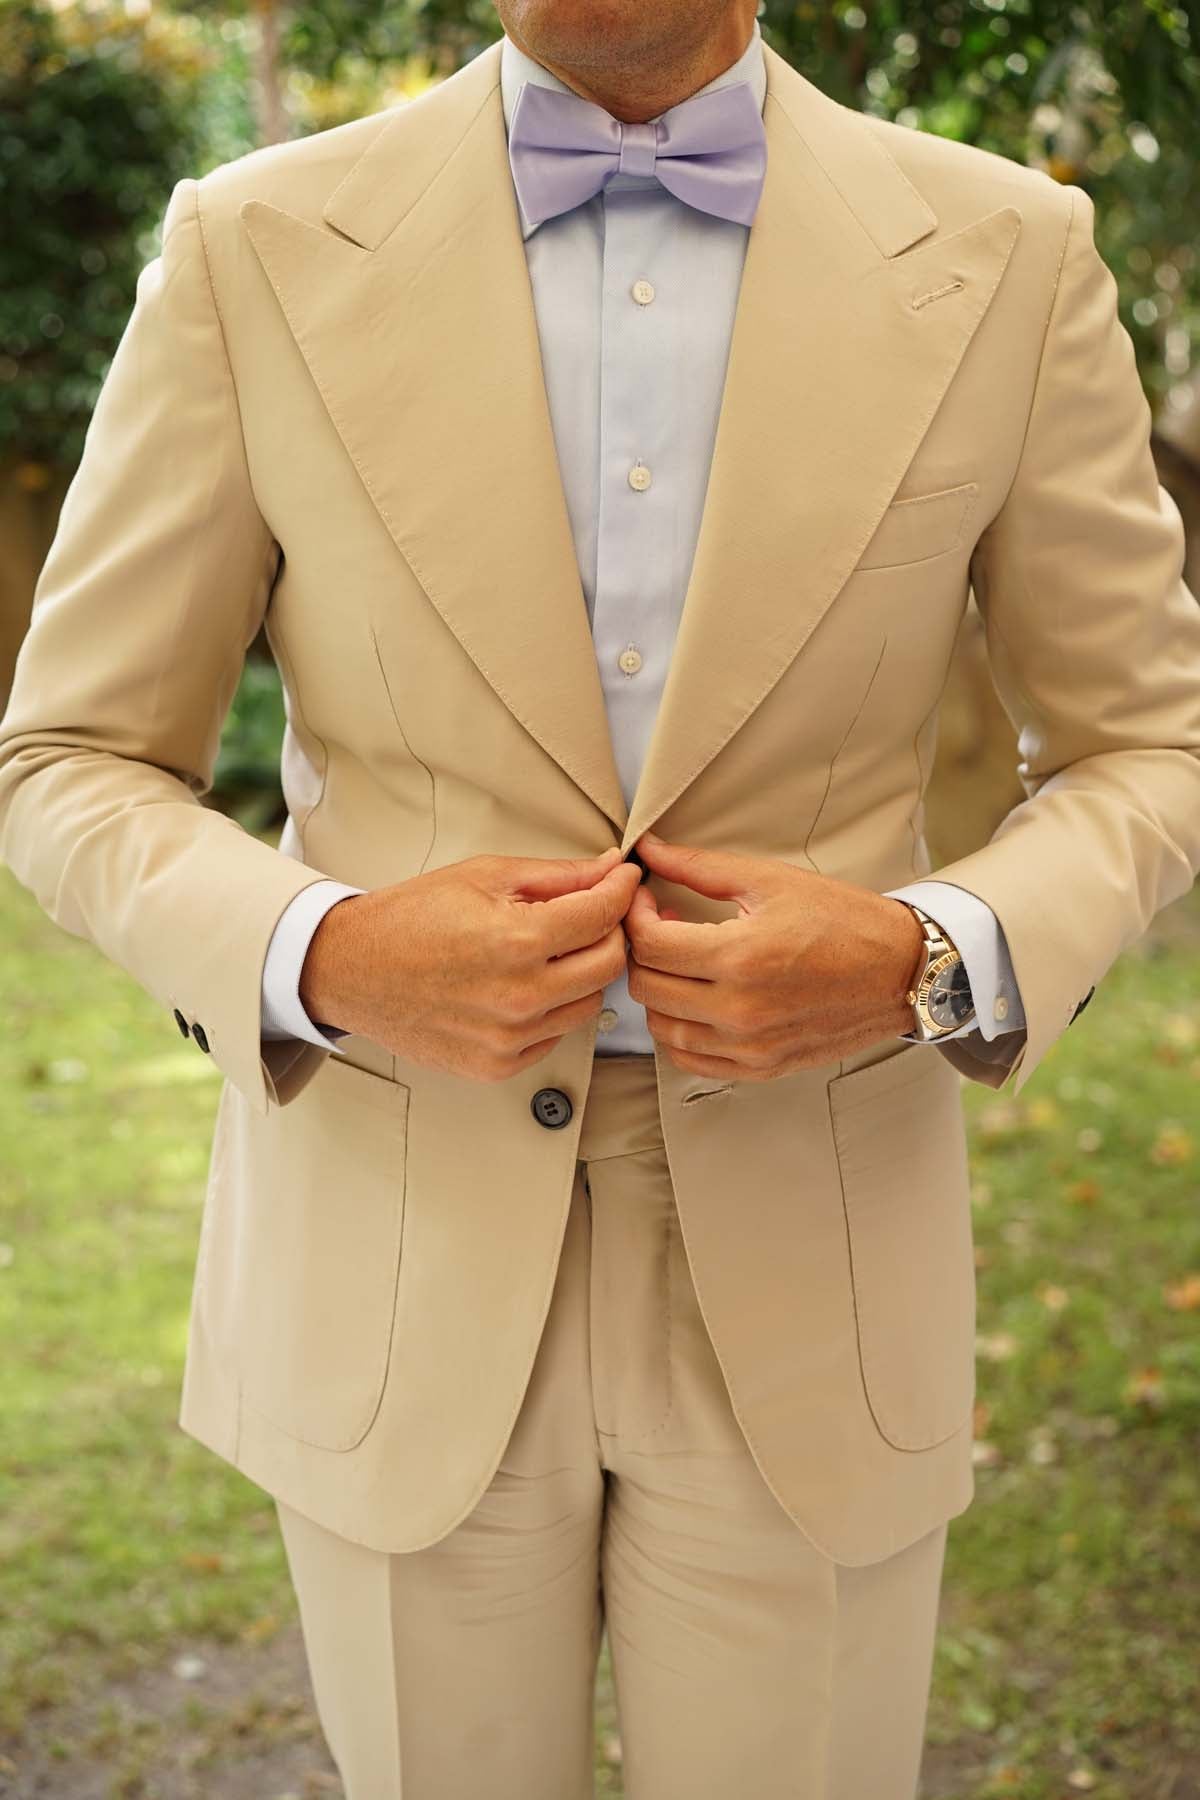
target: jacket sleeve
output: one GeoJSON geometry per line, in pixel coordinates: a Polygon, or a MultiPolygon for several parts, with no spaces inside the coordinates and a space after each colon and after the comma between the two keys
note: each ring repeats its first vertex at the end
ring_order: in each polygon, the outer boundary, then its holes
{"type": "Polygon", "coordinates": [[[1151,418],[1128,335],[1118,319],[1116,282],[1094,246],[1094,206],[1082,188],[1069,188],[1069,219],[1021,456],[1007,498],[975,545],[971,580],[985,627],[992,678],[1018,736],[1018,772],[1026,797],[1007,814],[987,844],[929,874],[986,900],[1003,927],[1025,1013],[1025,1030],[1006,1036],[1013,1049],[1007,1065],[976,1062],[965,1044],[951,1047],[961,1071],[993,1087],[1015,1072],[1017,1093],[1122,950],[1139,938],[1159,910],[1187,893],[1200,867],[1200,608],[1183,580],[1184,532],[1178,509],[1158,481],[1150,446],[1151,418]]]}
{"type": "MultiPolygon", "coordinates": [[[[135,303],[103,385],[34,595],[33,612],[0,728],[0,857],[58,926],[93,943],[148,991],[213,1060],[260,1114],[278,1101],[270,1058],[294,1059],[295,1044],[271,1045],[260,1040],[260,978],[274,924],[294,895],[325,874],[264,844],[201,800],[209,793],[223,723],[271,592],[280,550],[257,507],[244,451],[237,400],[207,266],[197,180],[177,182],[164,214],[161,253],[142,268],[135,303]]],[[[289,1100],[320,1065],[311,1055],[302,1079],[286,1091],[289,1100]]]]}

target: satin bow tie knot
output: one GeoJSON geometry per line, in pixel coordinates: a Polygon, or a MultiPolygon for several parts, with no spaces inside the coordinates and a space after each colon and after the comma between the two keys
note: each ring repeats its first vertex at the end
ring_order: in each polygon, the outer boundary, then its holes
{"type": "Polygon", "coordinates": [[[766,143],[761,110],[747,81],[695,95],[648,122],[623,122],[581,96],[527,81],[518,94],[511,118],[508,145],[514,184],[530,231],[546,219],[576,207],[597,193],[618,173],[656,177],[664,188],[694,208],[746,225],[752,224],[765,175],[766,143]]]}

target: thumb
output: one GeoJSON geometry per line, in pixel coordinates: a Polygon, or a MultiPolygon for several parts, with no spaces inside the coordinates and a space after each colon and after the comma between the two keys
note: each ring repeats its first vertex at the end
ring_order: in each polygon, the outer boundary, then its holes
{"type": "Polygon", "coordinates": [[[757,899],[761,894],[761,868],[755,859],[735,852],[673,844],[646,832],[638,842],[637,851],[647,868],[663,878],[711,898],[728,900],[757,899]]]}
{"type": "Polygon", "coordinates": [[[621,864],[620,846],[612,846],[605,853],[591,858],[515,859],[506,873],[508,893],[516,897],[528,900],[544,900],[586,890],[594,886],[621,864]]]}

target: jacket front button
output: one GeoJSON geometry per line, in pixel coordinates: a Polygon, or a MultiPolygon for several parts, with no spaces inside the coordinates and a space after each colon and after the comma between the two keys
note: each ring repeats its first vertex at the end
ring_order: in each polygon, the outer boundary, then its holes
{"type": "Polygon", "coordinates": [[[175,1008],[173,1011],[173,1016],[182,1036],[186,1038],[189,1036],[189,1027],[185,1017],[179,1009],[175,1008]]]}
{"type": "Polygon", "coordinates": [[[206,1034],[201,1024],[197,1022],[192,1026],[192,1036],[202,1051],[209,1052],[209,1046],[206,1034]]]}
{"type": "Polygon", "coordinates": [[[531,1111],[540,1124],[551,1129],[561,1128],[569,1122],[573,1113],[573,1106],[566,1093],[554,1087],[547,1087],[536,1091],[531,1102],[531,1111]]]}

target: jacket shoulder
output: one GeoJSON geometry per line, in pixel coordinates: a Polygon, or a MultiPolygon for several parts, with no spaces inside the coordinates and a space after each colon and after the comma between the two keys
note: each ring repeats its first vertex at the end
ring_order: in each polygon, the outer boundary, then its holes
{"type": "Polygon", "coordinates": [[[379,134],[410,101],[406,101],[296,139],[264,146],[215,167],[198,179],[198,202],[206,220],[218,224],[236,217],[240,206],[248,199],[258,199],[317,224],[326,199],[379,134]]]}
{"type": "Polygon", "coordinates": [[[990,211],[1010,204],[1019,210],[1024,224],[1061,238],[1071,211],[1071,189],[1045,172],[986,149],[872,115],[859,114],[870,133],[937,213],[942,237],[963,228],[990,211]]]}

